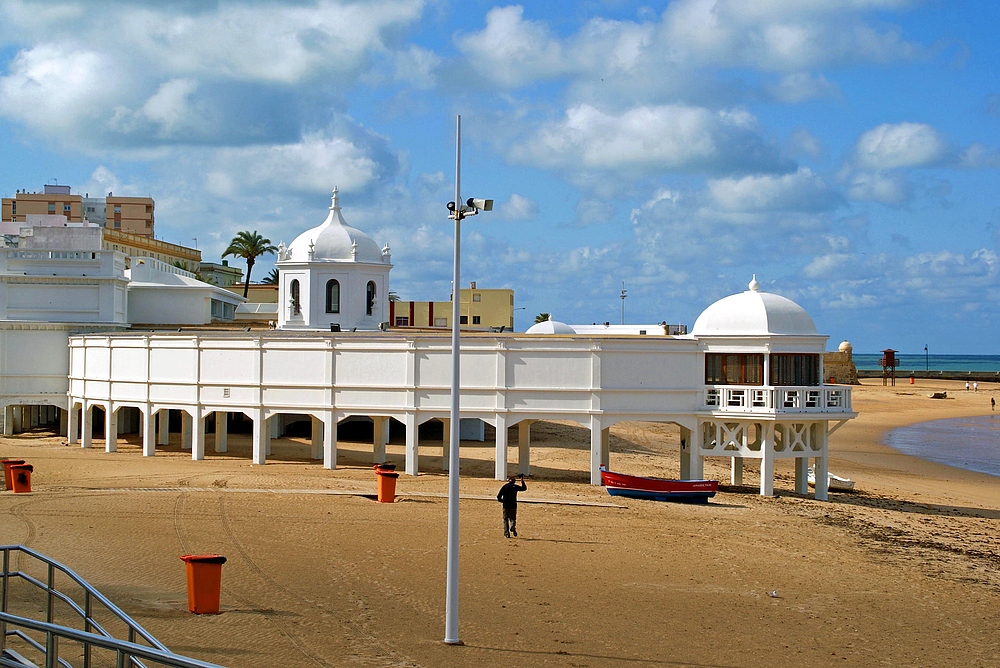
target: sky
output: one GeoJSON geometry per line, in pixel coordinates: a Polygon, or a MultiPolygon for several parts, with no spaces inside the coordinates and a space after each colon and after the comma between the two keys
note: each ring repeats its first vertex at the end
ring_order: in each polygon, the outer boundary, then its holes
{"type": "MultiPolygon", "coordinates": [[[[462,197],[493,198],[495,210],[462,222],[462,284],[515,289],[517,330],[524,330],[541,311],[567,323],[621,322],[623,312],[626,323],[692,323],[715,300],[745,289],[755,273],[762,289],[794,299],[809,312],[833,349],[845,338],[861,353],[890,347],[906,353],[1000,354],[1000,82],[995,31],[1000,22],[1000,2],[928,0],[675,0],[657,3],[610,0],[500,4],[475,0],[268,1],[136,0],[132,1],[0,0],[0,194],[58,183],[82,192],[154,197],[157,238],[200,248],[205,261],[218,261],[229,240],[240,230],[257,230],[277,245],[322,222],[337,185],[346,221],[392,249],[390,288],[405,300],[446,300],[451,290],[453,226],[445,206],[454,196],[456,115],[462,115],[462,197]]],[[[259,281],[274,265],[273,255],[258,261],[252,278],[259,281]]]]}

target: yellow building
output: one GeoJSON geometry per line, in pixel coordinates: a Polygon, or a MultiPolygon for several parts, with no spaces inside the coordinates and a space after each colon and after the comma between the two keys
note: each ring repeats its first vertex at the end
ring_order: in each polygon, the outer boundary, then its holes
{"type": "MultiPolygon", "coordinates": [[[[486,331],[494,329],[514,330],[514,291],[510,289],[481,289],[473,281],[468,289],[460,289],[460,325],[469,329],[486,331]]],[[[390,327],[428,327],[451,328],[452,302],[402,301],[390,302],[390,327]]]]}
{"type": "MultiPolygon", "coordinates": [[[[29,223],[29,218],[62,216],[66,219],[60,223],[81,224],[86,220],[90,223],[131,234],[154,237],[154,200],[147,197],[121,197],[108,193],[107,197],[89,197],[89,193],[84,195],[72,194],[70,186],[45,185],[42,193],[17,192],[13,198],[3,198],[0,210],[0,222],[11,223],[29,223]]],[[[42,224],[54,224],[52,220],[42,224]]]]}
{"type": "Polygon", "coordinates": [[[150,257],[192,272],[199,272],[201,257],[200,250],[166,242],[142,235],[132,234],[105,227],[102,231],[102,245],[105,250],[112,250],[122,252],[127,258],[136,257],[150,257]]]}

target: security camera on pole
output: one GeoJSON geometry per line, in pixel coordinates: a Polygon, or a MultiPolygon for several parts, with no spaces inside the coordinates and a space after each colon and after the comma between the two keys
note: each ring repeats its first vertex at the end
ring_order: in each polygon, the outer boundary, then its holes
{"type": "Polygon", "coordinates": [[[454,645],[463,644],[458,635],[458,548],[459,524],[460,373],[460,225],[463,218],[477,214],[481,211],[492,211],[494,200],[469,198],[463,206],[460,193],[461,119],[458,115],[456,137],[456,169],[455,200],[448,203],[449,217],[455,221],[452,305],[452,376],[450,418],[447,554],[446,609],[446,630],[444,643],[454,645]]]}

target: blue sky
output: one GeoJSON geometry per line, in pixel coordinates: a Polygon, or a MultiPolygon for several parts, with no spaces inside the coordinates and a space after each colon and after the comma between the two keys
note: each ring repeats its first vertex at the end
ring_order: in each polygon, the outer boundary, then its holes
{"type": "MultiPolygon", "coordinates": [[[[493,197],[497,207],[463,226],[463,281],[516,290],[518,330],[543,310],[566,322],[619,321],[621,282],[627,284],[626,321],[691,323],[715,299],[744,289],[755,272],[763,287],[800,302],[835,346],[846,337],[860,353],[889,347],[908,352],[1000,354],[1000,188],[1000,92],[995,31],[1000,22],[998,3],[891,0],[677,0],[655,3],[608,0],[511,4],[430,0],[201,2],[193,0],[114,2],[4,0],[0,5],[0,190],[6,196],[56,180],[81,192],[153,196],[158,238],[197,246],[215,262],[231,237],[242,229],[257,229],[277,243],[323,221],[333,185],[340,186],[346,219],[392,249],[391,287],[405,299],[446,299],[450,291],[452,227],[443,205],[453,197],[455,115],[463,116],[463,196],[493,197]]],[[[258,281],[272,266],[273,258],[254,267],[258,281]]]]}

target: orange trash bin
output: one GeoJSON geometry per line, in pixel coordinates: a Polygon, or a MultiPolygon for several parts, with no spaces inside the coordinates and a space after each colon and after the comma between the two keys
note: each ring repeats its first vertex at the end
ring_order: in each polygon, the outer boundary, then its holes
{"type": "Polygon", "coordinates": [[[180,557],[186,564],[187,586],[189,611],[198,614],[218,614],[220,609],[221,577],[222,566],[227,560],[225,556],[211,554],[209,555],[184,555],[180,557]]]}
{"type": "Polygon", "coordinates": [[[11,466],[25,463],[25,461],[21,459],[3,459],[2,461],[4,473],[5,488],[8,490],[12,490],[13,486],[10,468],[11,466]]]}
{"type": "Polygon", "coordinates": [[[385,466],[376,464],[375,468],[378,484],[377,491],[379,503],[393,503],[395,494],[396,480],[400,475],[393,470],[396,466],[392,465],[385,466]]]}
{"type": "Polygon", "coordinates": [[[12,482],[12,486],[14,493],[31,493],[31,474],[33,470],[33,466],[29,464],[21,463],[19,464],[14,464],[8,467],[10,471],[12,482]]]}

